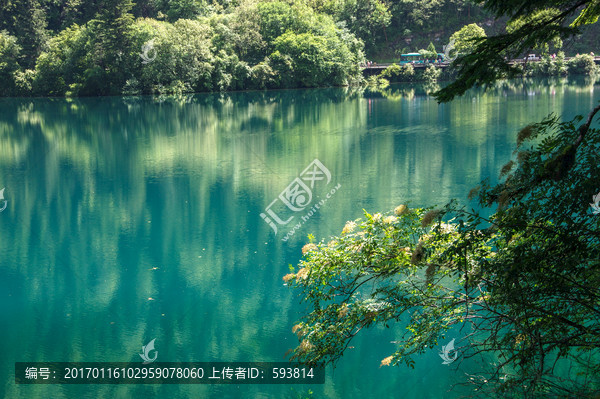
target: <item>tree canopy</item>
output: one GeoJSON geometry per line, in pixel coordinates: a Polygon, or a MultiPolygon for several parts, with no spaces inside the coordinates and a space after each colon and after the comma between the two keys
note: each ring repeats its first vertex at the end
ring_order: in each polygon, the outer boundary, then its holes
{"type": "MultiPolygon", "coordinates": [[[[381,365],[414,364],[415,356],[438,346],[451,329],[458,329],[462,336],[457,343],[461,361],[475,358],[482,369],[470,371],[464,383],[473,384],[474,391],[504,396],[546,397],[550,396],[593,397],[600,392],[600,256],[600,217],[596,211],[600,197],[600,130],[592,126],[600,105],[569,122],[552,115],[519,131],[514,157],[502,168],[498,185],[483,181],[467,196],[473,203],[455,201],[433,208],[411,208],[402,204],[391,213],[367,213],[363,219],[348,222],[338,236],[326,241],[311,242],[303,248],[304,259],[284,278],[310,309],[293,328],[300,341],[291,358],[307,363],[336,364],[360,331],[378,325],[390,326],[396,322],[402,327],[397,350],[382,360],[381,365]]],[[[456,59],[460,71],[456,81],[437,93],[439,101],[448,101],[476,85],[485,85],[512,74],[513,68],[506,64],[503,57],[526,53],[540,43],[575,34],[581,24],[595,22],[600,11],[595,1],[490,1],[481,2],[497,15],[525,22],[511,32],[478,40],[475,48],[456,59]],[[552,5],[558,12],[544,13],[541,19],[527,18],[552,5]]],[[[593,66],[592,56],[581,56],[580,64],[593,66]]]]}
{"type": "Polygon", "coordinates": [[[453,43],[454,49],[457,53],[462,54],[467,54],[472,52],[476,48],[477,44],[476,39],[485,38],[486,36],[485,30],[476,24],[472,24],[466,25],[456,32],[450,36],[450,42],[453,43]]]}
{"type": "MultiPolygon", "coordinates": [[[[362,76],[359,65],[368,59],[384,62],[398,58],[399,54],[418,51],[432,43],[440,50],[450,34],[466,24],[477,23],[491,33],[505,28],[505,19],[493,21],[493,9],[484,2],[474,3],[470,0],[405,0],[398,2],[378,0],[243,0],[235,1],[213,0],[92,0],[47,1],[43,0],[12,0],[0,3],[0,32],[19,47],[16,64],[0,65],[0,95],[87,95],[172,93],[199,89],[204,91],[337,85],[361,82],[362,76]],[[160,26],[171,32],[188,25],[176,23],[182,20],[203,23],[202,31],[209,30],[212,64],[197,62],[190,64],[196,70],[183,73],[192,80],[180,79],[165,80],[168,72],[150,78],[148,71],[159,72],[139,57],[142,47],[163,41],[160,37],[152,37],[152,29],[138,29],[141,25],[160,26]],[[291,30],[301,42],[285,48],[298,48],[307,44],[309,34],[313,43],[326,43],[310,47],[323,53],[299,61],[275,49],[275,41],[291,30]],[[323,73],[321,64],[311,63],[329,57],[335,48],[335,64],[328,67],[332,74],[323,73]],[[304,71],[310,63],[311,75],[322,77],[317,80],[295,75],[304,71]],[[199,86],[193,76],[205,76],[199,86]],[[62,49],[55,48],[59,42],[70,47],[62,49]]],[[[570,41],[569,46],[573,53],[593,51],[599,30],[592,32],[588,29],[578,42],[570,41]]],[[[167,61],[184,64],[191,58],[205,57],[204,48],[198,56],[182,52],[188,47],[179,44],[166,52],[167,61]]],[[[540,23],[534,13],[521,13],[509,25],[517,36],[520,27],[540,23]]],[[[576,18],[575,13],[564,20],[574,22],[573,31],[594,20],[593,6],[576,18]]],[[[565,2],[557,2],[552,9],[562,14],[565,2]]],[[[473,78],[471,61],[467,61],[468,68],[464,75],[473,78]]],[[[561,25],[558,20],[550,23],[554,29],[561,25]]],[[[497,76],[509,75],[500,68],[497,76]]],[[[161,58],[161,52],[157,50],[155,63],[161,58]]],[[[542,15],[553,16],[547,11],[537,11],[542,15]]],[[[523,49],[535,48],[523,42],[523,49]]],[[[536,43],[545,43],[543,34],[536,43]]],[[[178,32],[176,36],[185,36],[187,32],[178,32]]],[[[436,59],[430,51],[427,58],[436,59]]]]}
{"type": "Polygon", "coordinates": [[[454,82],[435,94],[436,98],[443,103],[449,101],[457,95],[461,95],[475,85],[483,85],[490,84],[499,79],[513,77],[519,74],[521,70],[506,63],[506,59],[511,59],[530,52],[539,45],[570,37],[580,32],[580,28],[584,25],[596,22],[600,13],[600,8],[595,0],[536,0],[532,1],[522,0],[482,0],[478,2],[487,10],[494,13],[498,17],[504,16],[509,17],[509,23],[516,23],[515,28],[509,32],[489,37],[479,42],[476,48],[471,52],[458,57],[454,62],[458,69],[458,77],[454,82]],[[552,11],[543,11],[552,6],[552,11]]]}

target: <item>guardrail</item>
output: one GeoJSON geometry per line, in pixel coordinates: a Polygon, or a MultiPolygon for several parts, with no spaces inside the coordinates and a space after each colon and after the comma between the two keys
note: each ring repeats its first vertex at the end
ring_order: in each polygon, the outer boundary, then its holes
{"type": "MultiPolygon", "coordinates": [[[[378,63],[371,65],[360,65],[365,70],[380,70],[385,69],[389,66],[394,64],[403,65],[410,64],[414,67],[419,68],[423,68],[431,65],[442,68],[448,67],[451,64],[448,62],[430,62],[428,63],[378,63]]],[[[543,60],[539,57],[536,59],[513,59],[508,61],[509,64],[522,64],[534,62],[540,62],[543,60]]],[[[595,56],[593,61],[597,64],[600,64],[600,56],[595,56]]],[[[575,57],[565,57],[564,60],[569,61],[575,57]]]]}

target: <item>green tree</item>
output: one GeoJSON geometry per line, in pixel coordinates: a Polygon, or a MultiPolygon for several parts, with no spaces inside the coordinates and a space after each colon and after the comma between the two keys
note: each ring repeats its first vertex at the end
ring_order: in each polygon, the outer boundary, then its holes
{"type": "Polygon", "coordinates": [[[14,0],[0,3],[0,30],[5,30],[16,38],[18,43],[21,48],[22,66],[28,68],[34,65],[36,59],[43,50],[48,38],[46,14],[44,7],[38,0],[14,0]]]}
{"type": "Polygon", "coordinates": [[[222,42],[228,44],[231,48],[243,60],[251,64],[261,63],[267,55],[267,43],[260,32],[260,17],[257,3],[251,0],[240,4],[231,15],[231,18],[226,19],[224,24],[229,27],[230,37],[223,38],[222,42]]]}
{"type": "Polygon", "coordinates": [[[302,3],[289,4],[276,1],[257,4],[257,12],[261,36],[264,41],[271,69],[277,76],[273,82],[278,87],[313,87],[325,85],[341,85],[360,78],[359,64],[364,58],[362,42],[347,29],[336,25],[334,19],[328,15],[316,13],[313,9],[302,3]]]}
{"type": "Polygon", "coordinates": [[[141,70],[135,77],[136,81],[131,82],[137,84],[137,89],[142,93],[154,93],[158,94],[200,91],[209,91],[213,89],[212,79],[215,68],[215,59],[211,49],[211,37],[213,33],[210,25],[203,21],[181,19],[173,24],[149,19],[139,19],[134,26],[136,48],[140,48],[145,43],[152,43],[151,52],[147,53],[152,61],[142,65],[142,59],[138,57],[141,70]]]}
{"type": "Polygon", "coordinates": [[[426,28],[434,24],[442,8],[443,0],[409,0],[407,1],[395,2],[393,9],[394,16],[401,21],[404,25],[409,24],[415,26],[421,26],[426,28]]]}
{"type": "Polygon", "coordinates": [[[16,88],[15,85],[15,75],[20,69],[19,61],[21,48],[17,43],[16,38],[12,36],[6,31],[0,31],[0,91],[1,91],[8,95],[15,95],[16,88]]]}
{"type": "Polygon", "coordinates": [[[433,43],[434,42],[430,42],[427,48],[427,52],[428,51],[432,53],[437,53],[435,46],[433,43]]]}
{"type": "Polygon", "coordinates": [[[578,55],[569,60],[567,67],[569,72],[575,74],[582,74],[589,75],[594,73],[598,71],[598,67],[595,63],[593,55],[588,54],[581,54],[583,55],[578,55]]]}
{"type": "Polygon", "coordinates": [[[92,94],[120,94],[137,57],[132,46],[132,27],[134,19],[130,12],[134,3],[130,0],[104,0],[97,18],[91,22],[96,35],[94,39],[94,64],[86,72],[86,85],[81,88],[81,94],[87,95],[92,94]]]}
{"type": "MultiPolygon", "coordinates": [[[[303,248],[304,257],[298,269],[283,277],[307,303],[309,311],[293,328],[300,340],[291,357],[306,363],[336,363],[355,336],[367,328],[401,322],[404,328],[396,351],[382,360],[382,365],[405,364],[412,367],[416,356],[447,341],[446,335],[451,328],[462,327],[465,335],[457,342],[462,358],[476,358],[478,364],[486,365],[466,382],[473,384],[474,391],[503,396],[537,396],[592,397],[600,391],[600,298],[597,288],[600,283],[600,218],[592,213],[590,198],[598,205],[597,191],[600,187],[599,154],[600,130],[591,126],[600,104],[583,117],[564,122],[555,116],[525,127],[518,134],[515,158],[502,168],[500,183],[492,187],[486,180],[468,194],[476,199],[480,212],[455,201],[435,209],[410,209],[401,204],[392,214],[365,214],[364,219],[347,223],[340,235],[328,242],[310,243],[303,248]]],[[[512,71],[502,58],[529,48],[541,38],[576,33],[578,21],[595,21],[600,12],[595,2],[488,0],[484,5],[499,16],[507,15],[513,19],[534,13],[551,3],[562,11],[552,20],[532,20],[515,31],[481,40],[474,50],[457,58],[460,68],[457,80],[437,93],[438,99],[447,101],[478,83],[490,83],[512,71]]]]}
{"type": "Polygon", "coordinates": [[[387,40],[386,33],[386,29],[390,24],[392,15],[390,11],[387,3],[379,0],[329,0],[327,1],[314,1],[310,3],[315,10],[319,12],[324,12],[332,16],[337,21],[343,21],[350,30],[353,33],[362,39],[369,48],[374,48],[378,40],[387,40]]]}
{"type": "Polygon", "coordinates": [[[461,54],[471,53],[476,47],[477,43],[477,39],[485,38],[486,34],[483,28],[479,27],[477,24],[474,23],[464,26],[458,31],[452,34],[450,38],[450,42],[453,43],[454,51],[461,54]]]}
{"type": "Polygon", "coordinates": [[[304,33],[309,32],[315,21],[315,17],[312,9],[301,3],[294,5],[279,1],[263,2],[259,3],[257,9],[260,28],[260,34],[267,43],[271,43],[277,38],[289,30],[298,33],[304,33]]]}
{"type": "Polygon", "coordinates": [[[412,64],[406,64],[402,65],[392,64],[383,71],[377,76],[380,78],[384,78],[392,82],[404,82],[411,81],[415,78],[415,73],[414,68],[412,64]]]}
{"type": "Polygon", "coordinates": [[[48,42],[48,49],[38,57],[35,68],[36,72],[33,87],[33,94],[59,96],[64,95],[75,85],[82,85],[84,81],[84,72],[93,68],[92,55],[93,51],[92,42],[93,35],[86,26],[81,27],[76,24],[62,31],[48,42]]]}
{"type": "Polygon", "coordinates": [[[204,0],[170,0],[168,4],[167,16],[170,21],[175,21],[179,19],[191,19],[203,14],[207,12],[208,6],[204,0]]]}
{"type": "Polygon", "coordinates": [[[461,95],[476,84],[481,85],[493,84],[497,79],[514,77],[523,72],[518,68],[506,63],[504,59],[512,59],[526,53],[537,45],[554,40],[558,37],[562,39],[568,38],[579,33],[582,26],[595,22],[600,13],[600,9],[594,0],[583,0],[575,3],[565,0],[554,1],[544,0],[536,0],[529,2],[522,0],[487,0],[483,2],[485,9],[499,17],[508,16],[512,21],[522,18],[526,18],[527,22],[514,31],[489,37],[478,43],[476,48],[470,53],[462,55],[455,60],[455,64],[458,68],[457,80],[435,94],[439,101],[449,101],[457,95],[461,95]],[[536,14],[549,7],[554,8],[553,17],[543,12],[544,18],[538,19],[526,17],[536,14]]]}
{"type": "MultiPolygon", "coordinates": [[[[540,23],[540,21],[551,21],[555,18],[560,15],[560,10],[553,8],[547,8],[549,9],[538,10],[529,14],[515,18],[508,22],[506,29],[508,33],[512,33],[522,28],[527,25],[534,23],[540,23]]],[[[547,54],[552,46],[556,51],[562,47],[562,41],[558,32],[557,32],[554,37],[544,37],[530,45],[532,51],[536,51],[547,54]]],[[[558,22],[549,22],[550,24],[554,24],[557,29],[559,26],[558,22]]]]}
{"type": "Polygon", "coordinates": [[[327,82],[333,73],[333,60],[334,55],[328,45],[327,38],[308,33],[297,34],[289,31],[276,39],[274,43],[275,47],[277,53],[289,57],[294,75],[293,75],[299,85],[303,87],[317,87],[327,82]]]}
{"type": "MultiPolygon", "coordinates": [[[[529,66],[526,72],[528,74],[546,76],[561,76],[566,75],[569,71],[568,67],[575,64],[570,62],[568,66],[566,62],[564,52],[560,51],[556,54],[556,57],[551,58],[548,54],[544,55],[540,61],[529,66]]],[[[585,69],[583,73],[591,74],[595,68],[593,57],[590,56],[592,69],[589,70],[585,69]]],[[[578,73],[572,68],[569,73],[578,73]]]]}
{"type": "Polygon", "coordinates": [[[427,48],[428,49],[420,49],[419,52],[423,57],[425,59],[429,60],[433,60],[437,59],[437,52],[435,48],[435,46],[431,41],[430,43],[427,48]]]}

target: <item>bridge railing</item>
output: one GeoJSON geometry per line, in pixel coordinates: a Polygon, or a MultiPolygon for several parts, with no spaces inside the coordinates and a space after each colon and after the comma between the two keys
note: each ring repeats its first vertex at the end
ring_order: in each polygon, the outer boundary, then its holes
{"type": "MultiPolygon", "coordinates": [[[[427,63],[376,63],[369,65],[361,64],[360,67],[364,69],[378,70],[385,69],[389,66],[394,64],[403,65],[410,64],[414,67],[425,67],[429,65],[439,66],[443,68],[448,66],[452,63],[448,62],[431,62],[427,63]]],[[[531,59],[527,60],[522,58],[512,59],[506,62],[511,65],[518,64],[533,63],[542,61],[542,57],[537,59],[531,59]]],[[[594,62],[600,65],[600,56],[594,56],[594,62]]],[[[569,61],[575,57],[565,57],[564,60],[569,61]]]]}

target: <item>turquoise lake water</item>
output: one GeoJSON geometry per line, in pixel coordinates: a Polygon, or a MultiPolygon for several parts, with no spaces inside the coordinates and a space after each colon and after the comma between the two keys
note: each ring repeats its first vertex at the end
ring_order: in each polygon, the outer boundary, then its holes
{"type": "Polygon", "coordinates": [[[510,159],[518,129],[555,111],[566,119],[589,111],[600,99],[600,87],[587,79],[505,82],[488,92],[473,91],[451,103],[438,105],[435,100],[408,86],[392,86],[382,93],[335,89],[295,90],[185,96],[174,98],[0,99],[0,188],[5,188],[6,209],[0,212],[0,398],[305,398],[311,390],[313,398],[453,398],[469,392],[453,387],[471,369],[467,361],[444,366],[437,347],[420,357],[415,367],[379,367],[382,359],[392,354],[401,327],[372,329],[355,340],[335,369],[328,367],[323,385],[29,385],[15,384],[15,362],[140,362],[140,348],[154,338],[159,362],[279,362],[299,342],[291,330],[306,308],[281,279],[299,261],[309,233],[319,240],[340,233],[346,221],[361,217],[364,211],[387,211],[404,202],[416,207],[442,204],[454,197],[465,202],[468,191],[485,177],[496,181],[500,167],[510,159]],[[279,197],[315,159],[319,161],[311,198],[295,198],[296,212],[279,197]],[[270,208],[287,225],[277,224],[277,235],[264,218],[270,208]],[[329,198],[308,216],[309,209],[329,194],[329,198]]]}

